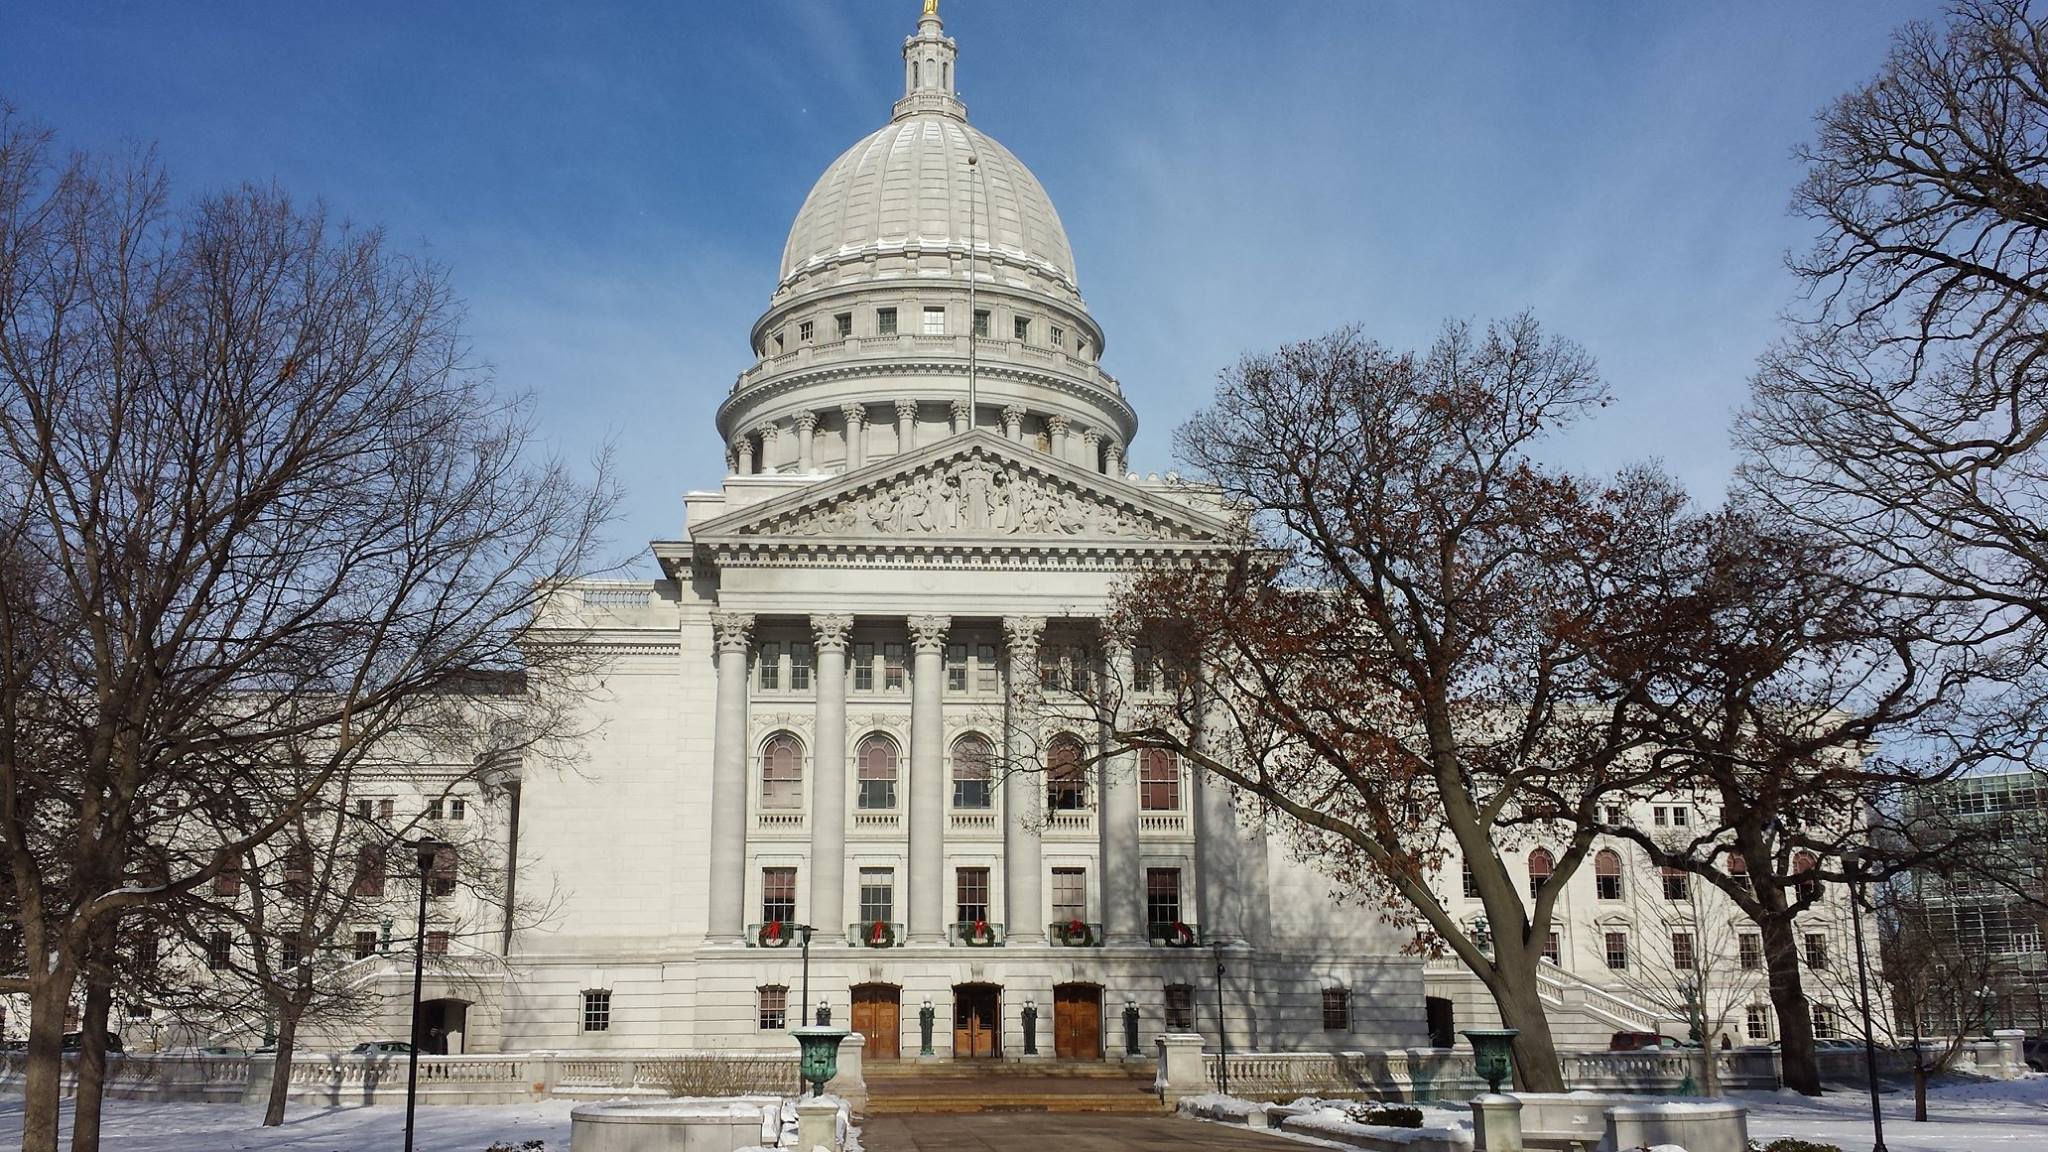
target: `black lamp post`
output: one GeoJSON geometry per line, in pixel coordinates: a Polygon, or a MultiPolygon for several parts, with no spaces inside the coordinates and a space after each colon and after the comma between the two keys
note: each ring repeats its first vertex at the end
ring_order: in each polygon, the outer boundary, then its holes
{"type": "Polygon", "coordinates": [[[806,924],[799,924],[796,929],[798,933],[802,960],[802,987],[796,1019],[800,1025],[810,1003],[809,990],[809,948],[814,930],[813,926],[806,924]]]}
{"type": "Polygon", "coordinates": [[[1217,1015],[1219,1042],[1219,1057],[1217,1067],[1219,1093],[1227,1096],[1229,1091],[1227,1025],[1225,1017],[1224,981],[1227,974],[1227,969],[1222,957],[1221,944],[1215,947],[1216,960],[1215,971],[1217,982],[1217,1015]]]}
{"type": "Polygon", "coordinates": [[[1871,1018],[1865,949],[1861,926],[1861,880],[1863,857],[1860,849],[1850,848],[1841,855],[1847,873],[1851,900],[1853,942],[1857,960],[1860,1007],[1863,1030],[1868,1088],[1870,1094],[1874,1139],[1871,1152],[1888,1152],[1884,1139],[1881,1105],[1877,1075],[1874,1036],[1871,1018]]]}
{"type": "Polygon", "coordinates": [[[404,1152],[413,1152],[414,1142],[418,1058],[421,1039],[420,1012],[422,989],[426,914],[431,871],[441,852],[450,846],[434,837],[426,836],[411,842],[416,858],[419,885],[416,927],[416,940],[411,1007],[411,1024],[409,1038],[406,1117],[404,1139],[404,1152]]]}

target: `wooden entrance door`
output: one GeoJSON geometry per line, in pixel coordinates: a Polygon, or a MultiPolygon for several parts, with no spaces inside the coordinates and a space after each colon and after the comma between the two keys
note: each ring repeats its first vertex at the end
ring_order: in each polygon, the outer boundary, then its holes
{"type": "Polygon", "coordinates": [[[1054,1013],[1053,1024],[1055,1057],[1063,1059],[1098,1060],[1102,1058],[1101,1029],[1101,988],[1093,985],[1061,985],[1054,988],[1054,1013]]]}
{"type": "Polygon", "coordinates": [[[954,1058],[992,1058],[1000,1055],[1000,988],[993,985],[959,985],[954,988],[954,1058]]]}
{"type": "Polygon", "coordinates": [[[900,991],[895,985],[855,985],[851,990],[851,1029],[866,1037],[863,1059],[895,1060],[900,1058],[900,991]]]}

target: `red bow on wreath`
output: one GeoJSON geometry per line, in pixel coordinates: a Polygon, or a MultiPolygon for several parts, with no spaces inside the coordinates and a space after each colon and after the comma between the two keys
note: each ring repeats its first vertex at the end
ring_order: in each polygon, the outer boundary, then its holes
{"type": "Polygon", "coordinates": [[[782,923],[779,921],[768,922],[765,928],[764,933],[765,938],[769,940],[779,940],[782,935],[782,923]]]}
{"type": "Polygon", "coordinates": [[[885,923],[879,920],[873,923],[870,933],[870,941],[877,945],[881,944],[885,938],[887,927],[885,923]]]}

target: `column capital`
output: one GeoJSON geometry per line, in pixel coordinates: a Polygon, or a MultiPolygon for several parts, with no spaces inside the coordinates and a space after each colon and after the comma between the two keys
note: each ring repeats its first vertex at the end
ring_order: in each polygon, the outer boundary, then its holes
{"type": "Polygon", "coordinates": [[[966,399],[953,399],[950,403],[950,411],[953,419],[962,431],[971,430],[972,407],[966,399]]]}
{"type": "Polygon", "coordinates": [[[821,653],[837,651],[842,652],[846,649],[853,620],[850,614],[815,614],[809,617],[816,648],[821,653]]]}
{"type": "Polygon", "coordinates": [[[934,653],[943,651],[951,625],[950,616],[928,614],[909,617],[914,649],[920,653],[934,653]]]}
{"type": "Polygon", "coordinates": [[[1003,407],[1002,414],[1006,422],[1013,421],[1021,422],[1022,418],[1027,414],[1027,410],[1023,405],[1012,404],[1003,407]]]}
{"type": "Polygon", "coordinates": [[[1055,414],[1047,417],[1047,424],[1050,431],[1057,435],[1066,433],[1071,426],[1071,419],[1065,415],[1055,414]]]}
{"type": "Polygon", "coordinates": [[[920,403],[914,399],[898,399],[893,402],[898,421],[914,421],[920,403]]]}
{"type": "Polygon", "coordinates": [[[818,413],[811,410],[804,410],[797,413],[793,418],[796,427],[799,432],[807,434],[814,430],[818,422],[818,413]]]}
{"type": "Polygon", "coordinates": [[[1015,652],[1026,651],[1033,653],[1033,659],[1046,626],[1046,618],[1038,616],[1004,617],[1002,625],[1006,644],[1015,652]]]}
{"type": "Polygon", "coordinates": [[[1091,449],[1095,448],[1103,436],[1098,430],[1084,426],[1080,432],[1083,442],[1091,449]]]}
{"type": "Polygon", "coordinates": [[[751,646],[751,632],[756,617],[750,613],[717,611],[710,614],[716,640],[716,646],[720,652],[747,652],[751,646]]]}
{"type": "Polygon", "coordinates": [[[865,404],[857,403],[841,405],[841,412],[848,425],[864,425],[867,421],[867,410],[865,404]]]}
{"type": "Polygon", "coordinates": [[[782,430],[780,425],[772,422],[762,426],[758,431],[765,443],[773,443],[779,440],[782,430]]]}

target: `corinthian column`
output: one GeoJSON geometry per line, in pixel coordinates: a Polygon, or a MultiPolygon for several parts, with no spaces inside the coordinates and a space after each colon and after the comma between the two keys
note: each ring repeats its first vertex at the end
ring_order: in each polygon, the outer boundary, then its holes
{"type": "MultiPolygon", "coordinates": [[[[1193,792],[1196,847],[1196,903],[1199,926],[1208,942],[1229,944],[1242,940],[1245,882],[1240,874],[1242,845],[1234,798],[1228,783],[1199,767],[1190,765],[1190,785],[1193,792]]],[[[1227,762],[1229,735],[1223,710],[1205,701],[1198,729],[1192,734],[1196,749],[1227,762]]]]}
{"type": "Polygon", "coordinates": [[[814,470],[814,452],[815,432],[818,420],[816,412],[807,410],[798,413],[793,420],[798,440],[799,472],[810,475],[814,470]]]}
{"type": "Polygon", "coordinates": [[[712,786],[707,940],[737,943],[744,938],[746,828],[748,792],[746,764],[746,728],[748,717],[748,662],[754,618],[750,613],[714,612],[712,616],[717,652],[717,685],[712,786]]]}
{"type": "Polygon", "coordinates": [[[910,747],[909,832],[910,912],[909,935],[911,943],[937,943],[945,939],[944,831],[946,792],[943,749],[943,652],[951,620],[943,615],[923,615],[909,618],[915,653],[912,677],[912,714],[910,747]]]}
{"type": "Polygon", "coordinates": [[[908,452],[915,449],[917,400],[897,400],[895,404],[898,432],[898,453],[908,452]]]}
{"type": "MultiPolygon", "coordinates": [[[[1098,772],[1098,802],[1099,869],[1106,945],[1143,945],[1146,941],[1139,845],[1139,802],[1134,753],[1126,751],[1102,760],[1098,772]]],[[[1110,675],[1104,693],[1118,702],[1132,683],[1132,653],[1127,637],[1105,637],[1105,657],[1110,675]]]]}
{"type": "Polygon", "coordinates": [[[864,404],[849,404],[842,407],[846,428],[846,470],[850,471],[865,465],[867,412],[864,404]]]}
{"type": "Polygon", "coordinates": [[[1069,436],[1071,425],[1070,419],[1063,415],[1052,415],[1046,420],[1051,434],[1051,452],[1055,458],[1064,460],[1068,458],[1069,436]]]}
{"type": "Polygon", "coordinates": [[[1043,617],[1012,617],[1004,620],[1008,689],[1009,720],[1005,730],[1003,797],[1007,935],[1022,943],[1045,943],[1047,922],[1042,893],[1042,809],[1047,786],[1041,774],[1024,771],[1022,765],[1040,758],[1038,651],[1045,623],[1043,617]]]}
{"type": "Polygon", "coordinates": [[[833,934],[844,922],[845,823],[846,778],[844,760],[846,741],[846,656],[851,617],[844,615],[818,615],[811,618],[815,641],[816,716],[813,742],[812,775],[810,920],[822,933],[833,934]]]}

